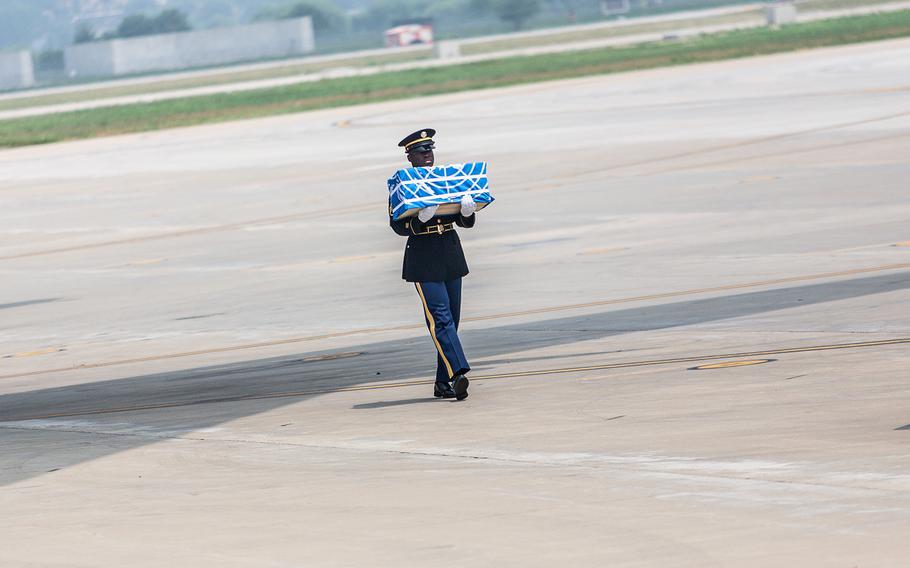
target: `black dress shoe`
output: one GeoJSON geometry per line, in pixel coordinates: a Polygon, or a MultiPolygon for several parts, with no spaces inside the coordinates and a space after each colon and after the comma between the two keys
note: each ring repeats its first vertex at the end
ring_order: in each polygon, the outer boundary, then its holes
{"type": "Polygon", "coordinates": [[[453,385],[453,389],[455,398],[460,401],[466,399],[468,396],[468,392],[469,381],[465,375],[459,375],[454,378],[453,385]]]}
{"type": "Polygon", "coordinates": [[[456,397],[456,394],[452,387],[449,383],[444,383],[436,382],[434,386],[434,396],[437,398],[445,398],[447,399],[456,397]]]}

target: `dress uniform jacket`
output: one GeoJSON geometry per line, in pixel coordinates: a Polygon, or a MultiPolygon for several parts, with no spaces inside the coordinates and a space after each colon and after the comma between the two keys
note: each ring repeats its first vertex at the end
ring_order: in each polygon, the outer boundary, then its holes
{"type": "Polygon", "coordinates": [[[463,277],[469,272],[459,237],[454,229],[444,230],[445,227],[455,225],[466,228],[474,227],[476,215],[467,217],[457,214],[431,218],[427,223],[422,223],[416,216],[396,221],[390,217],[390,225],[397,234],[408,237],[403,264],[402,278],[409,282],[433,282],[448,281],[463,277]]]}

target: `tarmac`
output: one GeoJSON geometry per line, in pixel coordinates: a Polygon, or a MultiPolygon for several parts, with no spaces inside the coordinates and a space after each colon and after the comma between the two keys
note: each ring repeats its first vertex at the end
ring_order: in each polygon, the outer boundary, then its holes
{"type": "Polygon", "coordinates": [[[595,566],[647,567],[905,566],[910,555],[910,198],[910,39],[452,95],[0,152],[0,517],[0,567],[595,566]],[[399,277],[404,240],[387,228],[385,179],[405,162],[396,142],[423,126],[437,128],[437,163],[488,160],[496,200],[462,236],[471,271],[465,280],[462,338],[473,367],[470,397],[461,403],[431,398],[435,350],[423,325],[417,293],[399,277]]]}

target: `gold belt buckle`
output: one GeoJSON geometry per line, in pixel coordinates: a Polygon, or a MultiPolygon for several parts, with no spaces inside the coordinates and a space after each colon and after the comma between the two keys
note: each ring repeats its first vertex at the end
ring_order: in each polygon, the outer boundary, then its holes
{"type": "Polygon", "coordinates": [[[452,224],[440,224],[439,223],[429,226],[422,232],[417,234],[422,235],[438,234],[440,235],[452,228],[452,224]]]}

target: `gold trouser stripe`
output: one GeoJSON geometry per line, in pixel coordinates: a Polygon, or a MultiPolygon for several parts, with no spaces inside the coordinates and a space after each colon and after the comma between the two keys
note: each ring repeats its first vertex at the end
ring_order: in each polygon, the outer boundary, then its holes
{"type": "Polygon", "coordinates": [[[444,363],[450,378],[453,376],[453,370],[444,353],[435,333],[435,321],[430,310],[419,282],[415,282],[415,285],[421,298],[425,312],[426,318],[430,327],[430,334],[438,351],[438,352],[444,363]]]}

